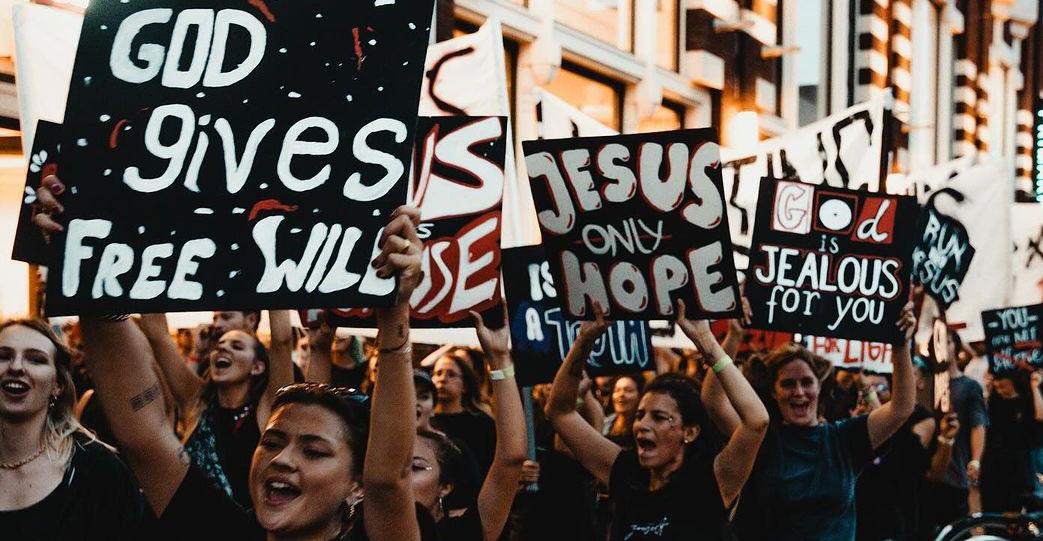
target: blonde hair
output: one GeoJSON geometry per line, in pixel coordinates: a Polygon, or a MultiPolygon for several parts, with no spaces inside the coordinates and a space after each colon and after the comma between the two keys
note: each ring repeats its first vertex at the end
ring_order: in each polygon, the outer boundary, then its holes
{"type": "Polygon", "coordinates": [[[48,459],[55,463],[68,465],[72,458],[75,446],[74,434],[80,434],[92,441],[101,442],[76,419],[73,413],[77,398],[71,370],[72,352],[57,336],[47,323],[34,319],[13,319],[0,324],[0,332],[10,327],[19,326],[38,332],[50,341],[55,349],[54,361],[57,383],[61,393],[50,402],[41,439],[48,459]]]}

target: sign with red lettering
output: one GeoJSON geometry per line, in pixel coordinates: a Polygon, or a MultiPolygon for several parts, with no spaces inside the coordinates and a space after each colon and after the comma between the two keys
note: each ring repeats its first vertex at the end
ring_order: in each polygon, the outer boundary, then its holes
{"type": "Polygon", "coordinates": [[[753,326],[765,329],[797,332],[802,334],[891,344],[900,338],[895,322],[908,297],[912,247],[916,230],[899,224],[916,224],[918,208],[913,197],[879,195],[830,187],[805,184],[796,179],[779,181],[766,178],[761,183],[746,292],[754,311],[753,326]]]}
{"type": "Polygon", "coordinates": [[[882,374],[888,374],[893,372],[893,364],[892,360],[893,348],[891,344],[828,337],[806,336],[802,340],[809,351],[828,360],[837,368],[851,370],[860,370],[882,374]]]}
{"type": "MultiPolygon", "coordinates": [[[[422,212],[418,235],[424,243],[422,268],[425,276],[410,298],[413,326],[420,327],[473,326],[469,311],[489,312],[486,317],[488,324],[502,320],[502,313],[494,309],[500,303],[500,244],[502,221],[501,206],[505,180],[505,157],[507,141],[507,119],[499,116],[483,117],[446,116],[442,117],[422,117],[418,120],[412,179],[409,185],[409,201],[422,212]]],[[[339,326],[365,327],[372,325],[371,310],[342,308],[328,311],[328,317],[339,326]]]]}
{"type": "MultiPolygon", "coordinates": [[[[746,328],[742,334],[742,338],[737,351],[739,353],[752,353],[769,351],[781,345],[793,342],[794,338],[794,333],[773,331],[767,331],[758,329],[746,328]]],[[[730,322],[726,320],[718,320],[711,323],[711,330],[719,343],[723,343],[728,334],[730,322]]]]}
{"type": "Polygon", "coordinates": [[[407,180],[434,0],[355,2],[243,0],[138,0],[91,2],[84,16],[63,125],[61,163],[66,230],[54,239],[59,253],[48,280],[47,311],[52,315],[255,308],[295,308],[390,305],[396,296],[395,278],[380,278],[371,266],[380,234],[391,212],[406,200],[407,180]]]}
{"type": "Polygon", "coordinates": [[[719,150],[713,130],[705,129],[628,135],[532,141],[523,143],[534,202],[555,281],[563,289],[560,301],[567,319],[593,319],[595,302],[612,319],[667,319],[674,315],[675,300],[685,300],[688,318],[725,318],[739,315],[738,290],[721,184],[719,150]]]}

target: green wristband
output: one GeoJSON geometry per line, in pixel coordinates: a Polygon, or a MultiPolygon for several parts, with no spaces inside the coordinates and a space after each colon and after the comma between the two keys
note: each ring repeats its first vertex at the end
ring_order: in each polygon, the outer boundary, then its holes
{"type": "Polygon", "coordinates": [[[727,355],[717,361],[712,367],[712,369],[715,374],[719,374],[721,372],[729,366],[733,364],[733,360],[727,355]]]}

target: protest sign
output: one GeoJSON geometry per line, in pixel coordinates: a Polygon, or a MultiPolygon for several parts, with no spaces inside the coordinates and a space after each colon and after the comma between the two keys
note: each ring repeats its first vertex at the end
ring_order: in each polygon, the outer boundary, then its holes
{"type": "Polygon", "coordinates": [[[935,298],[943,310],[956,300],[960,286],[968,271],[975,252],[966,229],[961,223],[939,211],[933,206],[933,196],[921,214],[917,229],[919,233],[914,244],[912,257],[913,265],[912,273],[914,281],[924,285],[925,292],[935,298]]]}
{"type": "MultiPolygon", "coordinates": [[[[745,328],[742,333],[742,337],[737,352],[740,353],[769,351],[781,345],[792,342],[794,338],[794,333],[773,331],[767,331],[759,329],[745,328]]],[[[711,323],[711,330],[719,343],[723,343],[727,336],[730,324],[728,320],[718,320],[711,323]]]]}
{"type": "MultiPolygon", "coordinates": [[[[408,200],[422,212],[418,235],[424,243],[422,266],[425,276],[410,298],[413,325],[418,327],[473,326],[469,311],[493,311],[487,315],[487,323],[492,326],[503,319],[498,307],[500,300],[500,264],[501,200],[503,195],[507,124],[505,117],[449,117],[421,117],[418,122],[413,172],[408,191],[408,200]]],[[[370,309],[341,308],[328,311],[330,320],[339,326],[354,327],[373,326],[370,309]]]]}
{"type": "Polygon", "coordinates": [[[893,372],[893,346],[889,344],[839,338],[812,336],[804,336],[803,341],[805,346],[810,352],[830,361],[837,368],[849,370],[862,370],[882,374],[889,374],[893,372]]]}
{"type": "Polygon", "coordinates": [[[882,190],[881,177],[885,155],[883,145],[889,97],[882,95],[868,102],[862,103],[774,139],[762,141],[751,147],[722,148],[722,177],[728,198],[728,212],[737,269],[746,270],[755,221],[759,183],[762,178],[781,179],[795,177],[810,184],[876,192],[882,190]]]}
{"type": "MultiPolygon", "coordinates": [[[[551,382],[566,354],[578,334],[582,322],[565,318],[558,302],[558,292],[542,247],[538,246],[508,248],[503,251],[503,271],[512,345],[512,356],[516,365],[517,382],[524,386],[551,382]]],[[[595,344],[587,364],[587,372],[592,376],[628,373],[654,369],[648,321],[613,321],[604,334],[595,344]]]]}
{"type": "Polygon", "coordinates": [[[58,156],[61,148],[60,139],[61,125],[40,119],[37,123],[32,139],[34,143],[30,154],[25,186],[22,197],[12,252],[12,259],[38,265],[49,265],[51,252],[40,230],[33,224],[32,219],[37,209],[36,202],[36,190],[45,177],[58,174],[58,156]]]}
{"type": "Polygon", "coordinates": [[[753,310],[753,327],[791,331],[803,334],[892,343],[901,336],[895,324],[909,294],[910,255],[915,231],[900,224],[916,223],[918,208],[913,197],[886,196],[790,181],[776,181],[766,177],[762,180],[746,292],[753,310]]]}
{"type": "Polygon", "coordinates": [[[1012,277],[1010,302],[1018,304],[1043,302],[1043,207],[1038,203],[1016,203],[1010,206],[1010,231],[1013,248],[1011,265],[1012,277]]]}
{"type": "Polygon", "coordinates": [[[255,307],[378,306],[391,304],[395,295],[395,279],[378,277],[369,264],[377,252],[376,243],[391,211],[406,200],[405,174],[411,153],[432,0],[343,4],[309,0],[273,5],[224,1],[154,0],[128,3],[94,2],[86,10],[65,113],[62,164],[68,191],[63,197],[67,230],[56,238],[59,254],[48,283],[47,310],[51,315],[255,307]]]}
{"type": "Polygon", "coordinates": [[[526,164],[545,246],[555,279],[563,290],[560,300],[568,318],[594,319],[594,302],[612,319],[663,319],[674,315],[674,301],[684,299],[690,319],[733,317],[739,314],[737,286],[728,231],[719,174],[719,148],[710,129],[628,135],[524,142],[526,164]]]}
{"type": "Polygon", "coordinates": [[[536,110],[539,138],[544,139],[557,139],[614,135],[618,132],[602,124],[552,93],[538,87],[534,92],[536,99],[536,110]]]}
{"type": "Polygon", "coordinates": [[[1015,307],[986,311],[981,314],[985,335],[986,352],[989,358],[990,371],[995,374],[1017,370],[1033,370],[1043,367],[1043,346],[1040,341],[1043,336],[1043,303],[1029,306],[1015,307]]]}

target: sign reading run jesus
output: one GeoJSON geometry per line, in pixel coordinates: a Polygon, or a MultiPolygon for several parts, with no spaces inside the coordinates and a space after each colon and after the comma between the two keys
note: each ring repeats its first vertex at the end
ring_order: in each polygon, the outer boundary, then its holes
{"type": "Polygon", "coordinates": [[[60,252],[48,283],[48,312],[53,314],[267,307],[382,306],[394,299],[395,279],[379,277],[370,266],[379,236],[392,210],[406,201],[406,183],[433,0],[355,0],[348,2],[313,0],[114,0],[91,2],[85,15],[70,88],[63,133],[62,180],[70,188],[62,195],[68,232],[56,239],[60,252]]]}
{"type": "Polygon", "coordinates": [[[736,279],[721,184],[719,148],[710,129],[630,135],[533,141],[523,143],[533,196],[554,281],[562,286],[561,304],[569,319],[593,319],[595,303],[612,319],[665,319],[674,314],[674,300],[685,300],[688,318],[737,316],[739,307],[736,279]]]}

